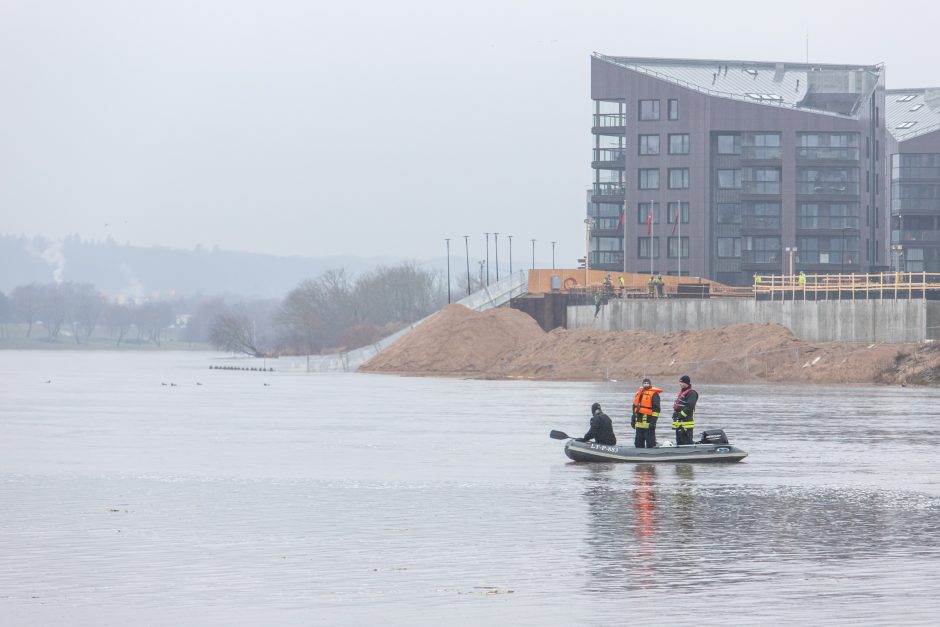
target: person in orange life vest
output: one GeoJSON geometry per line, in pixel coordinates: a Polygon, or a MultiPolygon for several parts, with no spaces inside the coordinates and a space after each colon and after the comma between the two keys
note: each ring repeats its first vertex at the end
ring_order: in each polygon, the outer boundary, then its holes
{"type": "Polygon", "coordinates": [[[689,375],[684,375],[679,379],[681,390],[674,405],[672,428],[676,431],[676,441],[677,445],[693,444],[694,412],[698,397],[698,393],[691,388],[691,383],[689,375]]]}
{"type": "Polygon", "coordinates": [[[661,407],[660,393],[664,390],[652,387],[650,378],[643,378],[641,387],[636,393],[633,404],[633,411],[631,419],[631,427],[635,428],[635,435],[634,446],[638,448],[652,448],[656,447],[655,429],[661,407]]]}

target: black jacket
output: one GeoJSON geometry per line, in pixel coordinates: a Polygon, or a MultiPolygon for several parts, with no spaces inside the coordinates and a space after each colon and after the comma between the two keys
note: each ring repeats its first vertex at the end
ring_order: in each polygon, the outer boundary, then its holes
{"type": "Polygon", "coordinates": [[[616,445],[616,437],[614,433],[611,419],[603,411],[599,411],[590,418],[590,428],[583,438],[585,441],[593,439],[597,444],[612,445],[616,445]]]}
{"type": "Polygon", "coordinates": [[[679,412],[683,410],[686,412],[687,416],[684,420],[693,420],[694,412],[698,397],[698,393],[694,389],[690,389],[681,402],[677,398],[676,408],[673,415],[673,421],[680,417],[679,412]]]}

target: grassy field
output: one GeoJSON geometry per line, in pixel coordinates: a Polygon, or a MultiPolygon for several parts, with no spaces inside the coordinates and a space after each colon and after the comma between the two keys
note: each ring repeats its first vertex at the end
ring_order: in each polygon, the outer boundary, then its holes
{"type": "Polygon", "coordinates": [[[63,329],[56,341],[47,341],[47,330],[40,324],[34,324],[30,338],[26,336],[27,326],[19,324],[5,324],[0,330],[0,349],[27,350],[87,350],[174,351],[186,350],[199,351],[210,351],[214,350],[209,344],[180,341],[177,337],[179,329],[170,329],[158,345],[152,342],[138,343],[136,332],[127,333],[118,347],[116,337],[110,337],[100,330],[90,338],[86,344],[83,337],[79,344],[69,330],[63,329]]]}

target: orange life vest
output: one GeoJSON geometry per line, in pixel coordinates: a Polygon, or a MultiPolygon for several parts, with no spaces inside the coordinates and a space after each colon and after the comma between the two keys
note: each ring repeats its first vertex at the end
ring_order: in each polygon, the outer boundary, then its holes
{"type": "Polygon", "coordinates": [[[652,387],[647,390],[641,387],[636,394],[633,403],[635,413],[654,416],[658,416],[659,412],[654,412],[652,404],[652,399],[655,394],[660,394],[664,391],[658,388],[652,387]]]}

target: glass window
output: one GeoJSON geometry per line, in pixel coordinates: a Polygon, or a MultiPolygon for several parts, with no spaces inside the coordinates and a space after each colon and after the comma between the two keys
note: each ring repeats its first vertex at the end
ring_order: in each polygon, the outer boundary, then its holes
{"type": "Polygon", "coordinates": [[[689,154],[689,134],[669,134],[669,154],[689,154]]]}
{"type": "Polygon", "coordinates": [[[617,237],[595,237],[595,250],[610,251],[618,251],[622,250],[623,238],[617,237]]]}
{"type": "Polygon", "coordinates": [[[660,135],[639,135],[639,155],[660,155],[660,135]]]}
{"type": "Polygon", "coordinates": [[[718,203],[718,224],[740,224],[742,220],[742,216],[741,205],[737,203],[718,203]]]}
{"type": "Polygon", "coordinates": [[[741,144],[739,135],[721,134],[717,136],[717,142],[718,154],[723,155],[736,155],[741,153],[741,144]]]}
{"type": "Polygon", "coordinates": [[[718,187],[722,189],[739,189],[742,185],[741,170],[737,169],[718,169],[718,187]]]}
{"type": "Polygon", "coordinates": [[[689,186],[689,168],[670,168],[668,171],[668,189],[687,189],[689,186]]]}
{"type": "Polygon", "coordinates": [[[678,120],[679,118],[678,99],[668,99],[668,120],[678,120]]]}
{"type": "Polygon", "coordinates": [[[639,121],[654,121],[660,119],[660,100],[639,100],[639,121]]]}
{"type": "MultiPolygon", "coordinates": [[[[639,224],[648,224],[651,202],[638,203],[637,222],[639,224]]],[[[660,221],[660,203],[653,203],[653,223],[657,225],[660,221]]]]}
{"type": "Polygon", "coordinates": [[[781,135],[778,133],[766,133],[762,134],[753,134],[753,146],[770,147],[777,147],[781,146],[781,135]]]}
{"type": "Polygon", "coordinates": [[[723,258],[737,258],[741,257],[741,239],[732,237],[719,237],[717,240],[717,249],[718,257],[723,258]]]}
{"type": "MultiPolygon", "coordinates": [[[[667,237],[667,256],[670,258],[678,258],[680,246],[680,237],[667,237]]],[[[682,258],[687,258],[689,255],[689,238],[684,236],[681,239],[681,254],[682,258]]]]}
{"type": "Polygon", "coordinates": [[[669,202],[667,205],[667,222],[670,224],[675,224],[680,212],[680,204],[681,206],[681,222],[686,225],[689,221],[689,202],[669,202]]]}
{"type": "Polygon", "coordinates": [[[659,177],[660,173],[659,168],[655,168],[651,169],[642,169],[638,170],[638,188],[642,190],[659,189],[660,185],[659,177]]]}
{"type": "Polygon", "coordinates": [[[653,258],[659,258],[659,238],[655,237],[651,238],[647,237],[640,237],[638,240],[638,258],[650,258],[650,240],[652,240],[652,254],[653,258]]]}

